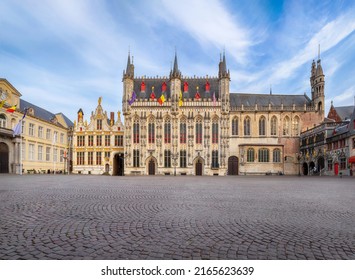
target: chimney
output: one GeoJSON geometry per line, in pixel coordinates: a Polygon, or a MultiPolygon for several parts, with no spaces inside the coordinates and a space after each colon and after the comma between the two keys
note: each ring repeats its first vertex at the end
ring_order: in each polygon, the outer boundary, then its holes
{"type": "Polygon", "coordinates": [[[114,119],[115,112],[114,114],[114,112],[110,112],[110,122],[112,126],[115,122],[114,119]]]}

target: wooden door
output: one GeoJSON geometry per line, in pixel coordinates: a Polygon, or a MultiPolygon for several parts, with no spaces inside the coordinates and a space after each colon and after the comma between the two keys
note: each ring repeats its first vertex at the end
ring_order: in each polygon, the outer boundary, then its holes
{"type": "Polygon", "coordinates": [[[235,156],[231,156],[230,158],[229,156],[228,163],[228,175],[238,175],[238,162],[239,162],[237,157],[235,156]]]}
{"type": "Polygon", "coordinates": [[[9,173],[9,151],[8,146],[4,143],[0,143],[0,173],[9,173]]]}
{"type": "Polygon", "coordinates": [[[155,175],[155,163],[153,159],[152,158],[149,162],[148,167],[149,170],[148,171],[149,175],[155,175]]]}
{"type": "Polygon", "coordinates": [[[202,164],[201,160],[199,160],[196,162],[195,171],[196,176],[201,176],[202,174],[202,164]]]}
{"type": "Polygon", "coordinates": [[[335,175],[338,175],[339,171],[339,163],[335,163],[334,166],[334,171],[335,175]]]}

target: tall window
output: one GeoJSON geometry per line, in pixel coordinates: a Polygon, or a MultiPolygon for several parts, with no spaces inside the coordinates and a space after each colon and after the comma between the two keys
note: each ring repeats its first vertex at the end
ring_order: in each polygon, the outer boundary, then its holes
{"type": "Polygon", "coordinates": [[[96,152],[96,165],[101,165],[102,163],[102,152],[96,152]]]}
{"type": "Polygon", "coordinates": [[[58,141],[58,133],[59,132],[55,131],[53,137],[53,143],[57,143],[58,141]]]}
{"type": "Polygon", "coordinates": [[[277,120],[276,116],[273,116],[271,120],[271,130],[270,132],[272,136],[276,136],[277,134],[277,120]]]}
{"type": "Polygon", "coordinates": [[[93,146],[93,144],[94,140],[93,142],[94,136],[93,135],[89,135],[88,138],[88,146],[93,146]]]}
{"type": "Polygon", "coordinates": [[[101,135],[97,135],[96,140],[96,146],[102,146],[102,136],[101,135]]]}
{"type": "Polygon", "coordinates": [[[218,160],[218,150],[213,150],[212,153],[212,168],[217,168],[219,167],[218,160]]]}
{"type": "Polygon", "coordinates": [[[288,136],[290,133],[290,120],[288,116],[287,115],[284,119],[283,124],[283,134],[284,136],[288,136]]]}
{"type": "Polygon", "coordinates": [[[102,120],[97,120],[97,130],[102,130],[102,120]]]}
{"type": "Polygon", "coordinates": [[[0,114],[0,127],[5,128],[6,128],[6,116],[4,114],[0,114]]]}
{"type": "Polygon", "coordinates": [[[46,139],[49,140],[50,140],[51,136],[51,130],[50,129],[46,129],[46,139]]]}
{"type": "Polygon", "coordinates": [[[135,119],[133,125],[133,143],[139,143],[139,120],[137,119],[135,119]]]}
{"type": "Polygon", "coordinates": [[[235,117],[232,121],[232,135],[238,135],[238,130],[239,122],[237,117],[235,117]]]}
{"type": "Polygon", "coordinates": [[[212,143],[214,144],[218,143],[218,119],[214,119],[212,125],[212,143]]]}
{"type": "Polygon", "coordinates": [[[269,150],[265,148],[260,148],[262,149],[259,149],[258,157],[258,161],[261,162],[269,162],[269,150]]]}
{"type": "Polygon", "coordinates": [[[186,157],[186,150],[181,150],[180,153],[180,167],[182,168],[186,168],[187,164],[186,157]]]}
{"type": "Polygon", "coordinates": [[[274,149],[273,152],[273,162],[277,163],[281,162],[281,153],[280,149],[274,149]]]}
{"type": "Polygon", "coordinates": [[[111,153],[107,151],[104,153],[104,157],[106,158],[110,158],[110,155],[111,153]]]}
{"type": "Polygon", "coordinates": [[[293,120],[292,126],[292,130],[293,136],[298,136],[299,134],[299,125],[300,121],[298,116],[296,116],[293,120]]]}
{"type": "Polygon", "coordinates": [[[29,144],[29,160],[34,160],[35,147],[34,144],[29,144]]]}
{"type": "Polygon", "coordinates": [[[333,160],[331,159],[327,161],[328,165],[328,171],[332,171],[333,169],[333,160]]]}
{"type": "Polygon", "coordinates": [[[34,124],[33,123],[29,123],[29,136],[34,136],[34,124]]]}
{"type": "Polygon", "coordinates": [[[261,136],[265,136],[266,134],[266,120],[264,116],[262,116],[261,118],[260,116],[259,123],[259,135],[261,136]]]}
{"type": "Polygon", "coordinates": [[[249,136],[251,135],[250,122],[250,118],[248,117],[247,116],[244,120],[244,134],[245,136],[249,136]]]}
{"type": "Polygon", "coordinates": [[[82,152],[77,152],[77,165],[84,165],[84,154],[86,153],[82,152]]]}
{"type": "Polygon", "coordinates": [[[63,144],[64,142],[64,135],[62,132],[60,135],[60,143],[63,144]]]}
{"type": "Polygon", "coordinates": [[[46,161],[50,161],[50,156],[51,148],[50,147],[46,147],[46,161]]]}
{"type": "Polygon", "coordinates": [[[171,126],[170,119],[166,119],[164,125],[164,143],[171,143],[171,126]]]}
{"type": "Polygon", "coordinates": [[[44,127],[40,126],[38,128],[38,138],[43,138],[43,128],[44,127]]]}
{"type": "Polygon", "coordinates": [[[254,162],[255,158],[255,152],[253,148],[249,148],[247,151],[247,162],[254,162]]]}
{"type": "Polygon", "coordinates": [[[148,127],[148,143],[155,143],[155,123],[153,122],[149,122],[148,127]]]}
{"type": "Polygon", "coordinates": [[[88,165],[93,165],[93,152],[88,152],[88,165]]]}
{"type": "Polygon", "coordinates": [[[133,150],[133,167],[139,167],[139,150],[133,150]]]}
{"type": "Polygon", "coordinates": [[[53,150],[53,161],[56,162],[58,161],[58,157],[57,159],[58,155],[58,150],[59,149],[55,148],[53,150]]]}
{"type": "MultiPolygon", "coordinates": [[[[22,121],[22,128],[21,133],[23,134],[25,131],[25,121],[22,121]]],[[[48,137],[48,139],[49,139],[49,138],[48,137]]]]}
{"type": "Polygon", "coordinates": [[[200,119],[198,119],[196,123],[196,131],[195,135],[196,139],[196,144],[202,144],[202,120],[200,119]]]}
{"type": "Polygon", "coordinates": [[[60,152],[60,161],[61,163],[64,162],[64,157],[63,159],[64,155],[64,150],[61,149],[60,152]]]}
{"type": "Polygon", "coordinates": [[[123,146],[123,135],[115,135],[115,146],[123,146]]]}
{"type": "Polygon", "coordinates": [[[80,147],[85,145],[85,140],[84,142],[85,136],[80,135],[78,136],[77,137],[77,146],[80,147]]]}
{"type": "Polygon", "coordinates": [[[340,170],[342,170],[346,169],[346,158],[345,157],[341,157],[340,160],[340,170]]]}
{"type": "Polygon", "coordinates": [[[171,167],[171,151],[169,150],[164,150],[164,167],[171,167]]]}
{"type": "Polygon", "coordinates": [[[183,120],[180,124],[180,143],[182,144],[186,144],[186,122],[184,121],[183,120]]]}
{"type": "Polygon", "coordinates": [[[105,135],[105,146],[110,146],[110,135],[105,135]]]}
{"type": "Polygon", "coordinates": [[[41,146],[38,146],[38,161],[42,161],[43,159],[43,146],[39,145],[41,146]]]}

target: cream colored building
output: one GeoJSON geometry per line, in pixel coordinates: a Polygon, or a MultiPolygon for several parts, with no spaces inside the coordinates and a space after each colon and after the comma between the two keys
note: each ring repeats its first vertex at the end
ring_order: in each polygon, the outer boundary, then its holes
{"type": "Polygon", "coordinates": [[[69,147],[68,136],[73,123],[67,117],[61,113],[54,114],[33,104],[21,99],[21,93],[5,79],[0,79],[0,100],[6,100],[3,108],[0,109],[0,172],[21,174],[21,161],[22,163],[22,173],[46,173],[55,171],[64,173],[68,168],[68,159],[66,156],[69,147]],[[13,136],[13,128],[17,125],[24,115],[25,109],[27,109],[27,114],[22,123],[22,132],[21,136],[13,136]],[[16,111],[11,113],[5,111],[13,105],[17,105],[16,111]],[[19,159],[22,154],[22,160],[19,159]]]}
{"type": "Polygon", "coordinates": [[[112,111],[108,120],[107,111],[104,112],[101,103],[101,98],[100,96],[95,112],[91,113],[89,124],[84,118],[84,113],[81,108],[78,112],[77,121],[74,122],[73,141],[73,173],[80,174],[96,174],[123,175],[124,171],[123,135],[124,127],[121,121],[119,111],[117,121],[114,117],[115,115],[112,111]]]}
{"type": "Polygon", "coordinates": [[[129,54],[126,69],[123,74],[123,97],[122,104],[125,126],[125,174],[198,175],[298,174],[299,166],[299,135],[301,131],[320,123],[324,117],[324,77],[320,59],[312,63],[310,80],[312,97],[308,97],[306,94],[294,95],[237,93],[230,93],[230,75],[224,54],[219,63],[218,76],[194,77],[186,77],[181,74],[175,54],[174,66],[168,77],[135,77],[133,64],[129,54]],[[164,96],[165,102],[157,102],[164,96]]]}

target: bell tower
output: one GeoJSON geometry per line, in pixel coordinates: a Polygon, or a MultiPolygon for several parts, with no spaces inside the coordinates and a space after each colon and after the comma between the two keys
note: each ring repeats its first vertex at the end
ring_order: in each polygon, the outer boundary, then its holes
{"type": "Polygon", "coordinates": [[[132,95],[133,91],[134,75],[134,71],[133,56],[132,57],[132,63],[131,60],[130,51],[128,54],[127,66],[125,71],[123,71],[123,80],[122,78],[123,84],[123,92],[122,107],[123,113],[124,115],[129,114],[130,108],[129,104],[128,106],[128,101],[129,101],[132,95]]]}
{"type": "Polygon", "coordinates": [[[312,62],[311,75],[310,79],[312,96],[312,102],[314,106],[316,111],[321,115],[324,115],[324,103],[325,95],[324,91],[325,77],[321,64],[320,53],[320,47],[318,51],[318,55],[317,66],[314,61],[312,62]]]}

